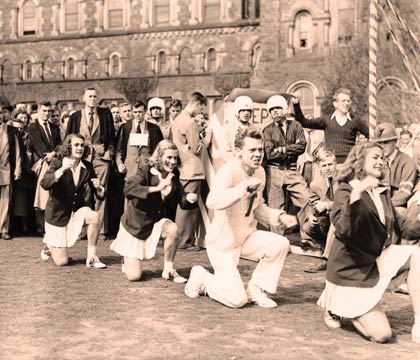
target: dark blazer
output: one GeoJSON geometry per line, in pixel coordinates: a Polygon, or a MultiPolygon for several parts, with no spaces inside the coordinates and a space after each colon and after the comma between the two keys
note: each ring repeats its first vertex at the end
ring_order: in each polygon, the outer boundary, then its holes
{"type": "Polygon", "coordinates": [[[415,218],[409,218],[396,212],[391,202],[389,191],[384,191],[380,196],[383,204],[385,215],[385,226],[381,221],[376,206],[367,192],[363,192],[360,199],[351,204],[349,203],[352,186],[346,183],[341,183],[335,195],[332,214],[331,215],[332,221],[336,227],[334,239],[329,257],[326,277],[328,281],[336,285],[357,287],[374,287],[379,279],[379,275],[376,260],[381,254],[384,248],[392,244],[400,243],[401,237],[412,239],[420,235],[420,222],[415,218]]]}
{"type": "Polygon", "coordinates": [[[48,153],[56,150],[56,147],[61,144],[61,140],[59,127],[53,124],[49,124],[50,129],[52,138],[52,144],[50,143],[46,134],[42,126],[37,121],[33,123],[30,123],[28,127],[28,134],[30,146],[30,150],[32,151],[34,158],[34,162],[38,161],[39,159],[44,157],[46,152],[48,153]]]}
{"type": "MultiPolygon", "coordinates": [[[[179,174],[178,170],[174,170],[174,176],[172,180],[172,192],[163,200],[160,192],[148,193],[148,187],[158,185],[159,181],[158,177],[150,173],[150,167],[144,168],[139,168],[137,174],[129,178],[126,182],[124,189],[125,195],[129,201],[126,209],[121,219],[121,223],[130,234],[141,240],[145,240],[149,237],[156,222],[163,218],[167,218],[175,221],[176,208],[179,203],[183,209],[187,209],[191,205],[186,202],[182,186],[179,181],[179,174]]],[[[162,177],[165,178],[166,174],[162,172],[162,177]]]]}
{"type": "MultiPolygon", "coordinates": [[[[14,181],[14,172],[16,167],[17,157],[16,148],[16,144],[18,141],[19,133],[18,135],[18,130],[12,126],[6,125],[7,130],[7,134],[9,147],[9,152],[10,174],[10,182],[13,183],[14,181]]],[[[22,151],[21,149],[21,153],[22,155],[22,151]]],[[[0,149],[3,150],[5,149],[0,149]]]]}
{"type": "Polygon", "coordinates": [[[81,167],[80,177],[77,185],[75,187],[71,170],[66,170],[62,176],[57,180],[55,176],[55,171],[59,169],[62,165],[62,161],[55,157],[51,162],[50,166],[48,170],[41,181],[41,185],[45,190],[49,190],[49,196],[45,212],[45,221],[52,225],[62,227],[67,225],[73,212],[84,206],[89,206],[86,200],[86,193],[96,193],[96,189],[92,185],[91,179],[97,177],[92,166],[88,161],[82,160],[86,168],[81,167]]]}
{"type": "MultiPolygon", "coordinates": [[[[110,147],[114,148],[115,135],[114,124],[112,114],[108,108],[97,107],[96,110],[99,120],[99,124],[101,144],[103,144],[106,152],[110,147]]],[[[80,127],[83,109],[72,114],[69,119],[66,132],[66,136],[72,133],[78,134],[80,131],[80,127]]]]}
{"type": "MultiPolygon", "coordinates": [[[[126,157],[129,138],[131,132],[132,126],[132,121],[128,121],[128,122],[122,125],[119,130],[117,137],[117,143],[116,152],[121,154],[121,158],[124,163],[126,157]]],[[[155,124],[148,122],[146,122],[147,129],[149,134],[149,150],[150,154],[152,154],[159,142],[164,139],[161,131],[159,127],[155,124]]]]}

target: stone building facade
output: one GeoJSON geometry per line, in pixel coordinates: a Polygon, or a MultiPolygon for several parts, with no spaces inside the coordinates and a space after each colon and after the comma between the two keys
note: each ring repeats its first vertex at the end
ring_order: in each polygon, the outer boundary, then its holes
{"type": "MultiPolygon", "coordinates": [[[[300,90],[303,95],[303,106],[306,112],[316,115],[320,114],[320,103],[326,92],[321,73],[326,57],[331,56],[331,49],[338,46],[347,46],[356,38],[367,34],[368,16],[368,1],[359,0],[153,0],[2,0],[0,7],[0,83],[13,102],[35,103],[46,98],[61,108],[73,108],[79,106],[82,89],[93,85],[99,89],[101,98],[106,102],[121,102],[125,95],[118,90],[118,79],[135,78],[158,78],[158,85],[149,95],[185,99],[192,90],[201,91],[209,97],[209,113],[223,97],[215,83],[214,74],[241,75],[249,77],[250,86],[285,91],[300,90]]],[[[393,82],[406,87],[407,80],[392,75],[393,82]]]]}

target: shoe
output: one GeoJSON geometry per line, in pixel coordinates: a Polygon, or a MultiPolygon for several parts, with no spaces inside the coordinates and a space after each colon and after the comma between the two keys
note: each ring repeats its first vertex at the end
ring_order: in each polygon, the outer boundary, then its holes
{"type": "Polygon", "coordinates": [[[11,236],[7,233],[2,233],[0,237],[2,240],[10,240],[11,238],[11,236]]]}
{"type": "Polygon", "coordinates": [[[163,278],[167,280],[173,281],[175,283],[183,283],[187,282],[187,279],[179,275],[176,270],[173,270],[167,273],[163,272],[162,275],[163,278]]]}
{"type": "Polygon", "coordinates": [[[327,326],[331,329],[337,329],[341,327],[341,318],[338,316],[334,314],[333,314],[329,311],[325,311],[324,314],[324,321],[327,326]]]}
{"type": "Polygon", "coordinates": [[[323,260],[321,263],[311,268],[305,269],[304,272],[309,273],[316,273],[326,271],[327,267],[327,262],[323,260]]]}
{"type": "Polygon", "coordinates": [[[314,251],[323,251],[323,249],[321,245],[309,240],[302,240],[301,242],[301,246],[302,250],[307,251],[309,250],[314,251]]]}
{"type": "Polygon", "coordinates": [[[191,244],[188,243],[184,245],[178,247],[178,250],[189,251],[201,251],[201,248],[191,244]]]}
{"type": "Polygon", "coordinates": [[[197,298],[201,295],[205,294],[205,279],[207,275],[207,270],[200,265],[196,265],[191,268],[190,276],[188,280],[184,289],[184,294],[190,298],[197,298]]]}
{"type": "Polygon", "coordinates": [[[102,269],[108,267],[103,263],[102,263],[98,257],[98,256],[94,255],[96,256],[91,256],[91,257],[86,259],[86,266],[88,267],[92,267],[98,269],[102,269]]]}
{"type": "Polygon", "coordinates": [[[45,246],[42,250],[40,255],[42,260],[45,261],[49,260],[49,259],[51,256],[51,252],[50,248],[46,245],[45,246]]]}
{"type": "Polygon", "coordinates": [[[98,240],[101,241],[106,241],[107,240],[107,236],[104,234],[100,234],[98,240]]]}
{"type": "Polygon", "coordinates": [[[420,344],[420,324],[415,324],[412,329],[412,341],[420,344]]]}
{"type": "Polygon", "coordinates": [[[249,303],[250,302],[256,303],[259,307],[266,308],[273,308],[277,307],[277,303],[271,299],[267,297],[267,295],[262,289],[257,286],[253,284],[248,284],[247,293],[249,303]]]}

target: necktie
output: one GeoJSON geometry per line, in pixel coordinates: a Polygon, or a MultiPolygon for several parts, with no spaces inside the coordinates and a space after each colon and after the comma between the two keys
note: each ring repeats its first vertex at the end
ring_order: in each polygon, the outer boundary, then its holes
{"type": "Polygon", "coordinates": [[[53,146],[52,137],[48,124],[48,121],[44,121],[44,128],[47,135],[48,140],[51,146],[52,144],[53,146]]]}
{"type": "Polygon", "coordinates": [[[89,114],[89,120],[88,124],[89,132],[91,133],[92,131],[94,119],[94,113],[92,110],[89,114]]]}
{"type": "Polygon", "coordinates": [[[137,122],[136,133],[141,133],[140,122],[137,122]]]}
{"type": "Polygon", "coordinates": [[[278,127],[282,136],[284,140],[283,145],[280,146],[284,146],[286,143],[286,136],[285,132],[283,128],[283,126],[280,122],[278,126],[278,127]]]}
{"type": "Polygon", "coordinates": [[[328,179],[329,187],[328,189],[327,196],[330,201],[333,201],[334,199],[333,181],[333,178],[331,177],[329,178],[328,179]]]}
{"type": "Polygon", "coordinates": [[[382,183],[385,186],[390,186],[390,165],[388,161],[386,159],[384,166],[384,177],[382,183]]]}

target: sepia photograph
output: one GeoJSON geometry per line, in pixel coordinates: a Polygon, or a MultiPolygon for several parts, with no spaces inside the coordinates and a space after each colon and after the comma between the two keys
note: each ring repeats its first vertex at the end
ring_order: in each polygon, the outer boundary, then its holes
{"type": "Polygon", "coordinates": [[[416,0],[0,0],[0,360],[354,360],[415,360],[420,358],[420,57],[420,2],[416,0]]]}

